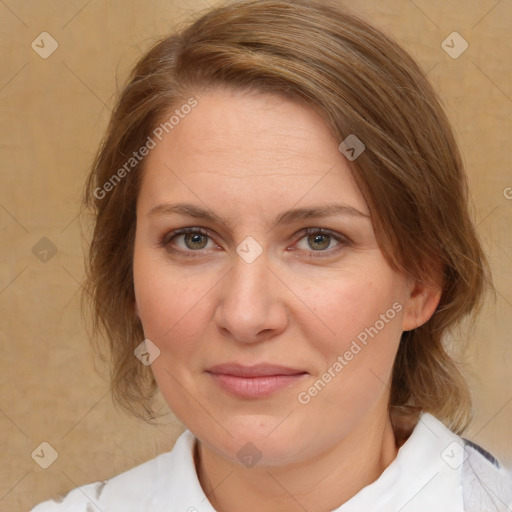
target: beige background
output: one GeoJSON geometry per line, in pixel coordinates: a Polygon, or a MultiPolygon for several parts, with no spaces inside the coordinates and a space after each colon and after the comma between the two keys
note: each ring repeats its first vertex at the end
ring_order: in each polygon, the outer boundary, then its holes
{"type": "MultiPolygon", "coordinates": [[[[95,367],[80,315],[79,289],[83,273],[81,230],[77,210],[82,185],[112,107],[117,86],[122,84],[131,65],[153,41],[200,9],[209,8],[206,0],[103,1],[99,0],[35,1],[0,0],[0,39],[2,62],[0,73],[1,158],[0,221],[1,236],[0,297],[1,312],[0,403],[1,464],[0,469],[0,511],[26,511],[40,501],[83,484],[110,477],[170,449],[183,427],[169,412],[164,426],[150,427],[114,409],[105,372],[95,367]],[[58,452],[58,459],[47,469],[40,468],[30,455],[45,440],[58,452]],[[45,60],[30,45],[43,30],[58,42],[58,49],[45,60]],[[48,252],[46,263],[35,256],[33,246],[45,236],[58,248],[55,256],[48,252]]],[[[512,465],[512,392],[510,381],[512,313],[511,236],[512,188],[511,161],[512,117],[511,0],[415,0],[362,0],[353,9],[387,31],[416,57],[440,92],[459,138],[467,165],[478,228],[490,258],[498,291],[497,300],[485,307],[473,335],[468,361],[474,366],[470,375],[475,399],[475,420],[467,436],[494,452],[503,461],[512,465]],[[457,60],[450,57],[440,45],[453,30],[459,32],[470,46],[457,60]]]]}

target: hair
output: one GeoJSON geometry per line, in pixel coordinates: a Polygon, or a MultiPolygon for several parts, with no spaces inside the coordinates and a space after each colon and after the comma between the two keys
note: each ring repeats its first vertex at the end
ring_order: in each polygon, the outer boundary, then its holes
{"type": "Polygon", "coordinates": [[[152,404],[157,386],[150,368],[141,364],[132,352],[143,340],[142,325],[134,310],[133,251],[136,222],[136,203],[145,160],[107,189],[106,185],[134,153],[146,144],[152,130],[190,97],[221,88],[279,94],[306,104],[316,110],[340,142],[353,133],[367,146],[364,152],[348,165],[368,205],[377,242],[390,267],[422,283],[433,283],[435,274],[441,274],[442,293],[438,307],[430,319],[415,330],[403,332],[393,368],[389,406],[395,433],[415,422],[422,411],[431,413],[458,434],[467,429],[471,416],[471,400],[468,386],[458,363],[445,347],[445,338],[462,319],[478,310],[491,275],[470,215],[467,179],[457,144],[439,100],[425,73],[395,41],[363,20],[333,2],[309,0],[243,0],[215,7],[173,34],[154,44],[135,66],[117,102],[85,187],[83,205],[94,212],[95,223],[86,266],[85,296],[91,308],[94,334],[102,333],[110,354],[112,393],[116,404],[149,423],[155,418],[152,404]]]}

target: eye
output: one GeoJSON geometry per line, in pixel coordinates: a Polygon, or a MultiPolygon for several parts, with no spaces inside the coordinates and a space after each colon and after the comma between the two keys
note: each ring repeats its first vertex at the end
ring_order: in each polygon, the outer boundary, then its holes
{"type": "Polygon", "coordinates": [[[170,252],[194,256],[189,253],[199,252],[203,249],[213,248],[207,246],[210,236],[206,230],[199,228],[192,227],[190,228],[182,228],[171,232],[165,235],[161,240],[160,245],[170,252]],[[181,240],[182,241],[181,245],[177,242],[181,240]]]}
{"type": "Polygon", "coordinates": [[[298,249],[312,253],[324,253],[331,254],[350,244],[349,239],[343,235],[335,233],[319,228],[309,228],[300,233],[304,236],[301,237],[296,245],[298,249]]]}

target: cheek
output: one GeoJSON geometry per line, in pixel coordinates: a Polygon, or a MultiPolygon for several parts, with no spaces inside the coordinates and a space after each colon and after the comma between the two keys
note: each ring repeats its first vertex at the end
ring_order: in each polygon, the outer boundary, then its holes
{"type": "Polygon", "coordinates": [[[212,285],[205,279],[199,282],[178,269],[167,266],[160,261],[153,261],[146,253],[136,254],[134,258],[134,276],[135,296],[140,319],[143,326],[145,337],[150,339],[162,350],[170,350],[174,353],[185,352],[191,348],[191,344],[183,342],[192,340],[203,328],[203,324],[207,321],[208,313],[205,309],[206,301],[202,300],[212,285]]]}
{"type": "Polygon", "coordinates": [[[197,357],[202,348],[201,342],[204,338],[204,329],[209,317],[205,300],[209,285],[205,281],[191,280],[186,273],[157,261],[142,252],[134,256],[134,273],[135,295],[145,338],[149,339],[160,349],[160,353],[150,366],[159,389],[171,409],[179,418],[186,418],[191,414],[201,414],[194,401],[183,389],[191,390],[195,388],[194,373],[201,365],[197,357]]]}
{"type": "Polygon", "coordinates": [[[363,414],[382,393],[390,377],[400,338],[402,313],[401,280],[384,267],[378,272],[357,272],[329,282],[323,287],[308,287],[303,290],[319,320],[311,315],[309,323],[302,325],[303,334],[313,346],[315,354],[320,357],[316,373],[309,384],[301,389],[302,394],[297,399],[302,404],[312,404],[312,409],[305,408],[310,412],[314,410],[321,416],[321,410],[334,408],[331,412],[338,422],[347,421],[343,411],[350,410],[356,415],[363,414]],[[327,326],[320,331],[319,325],[327,326]]]}
{"type": "Polygon", "coordinates": [[[313,314],[308,316],[307,328],[313,337],[314,330],[321,326],[321,333],[317,330],[316,338],[321,339],[323,350],[332,356],[333,351],[338,353],[347,350],[353,340],[359,340],[364,344],[365,340],[374,339],[377,330],[380,339],[384,338],[395,339],[401,335],[401,298],[398,292],[400,285],[389,271],[370,274],[369,272],[350,275],[338,280],[332,280],[323,286],[313,287],[309,285],[302,290],[302,296],[306,298],[304,302],[309,306],[313,314]]]}
{"type": "Polygon", "coordinates": [[[304,334],[314,346],[316,354],[321,356],[322,363],[316,368],[318,373],[301,390],[298,401],[306,406],[305,410],[313,419],[317,414],[320,419],[327,409],[337,425],[345,425],[351,421],[346,415],[347,410],[351,410],[354,418],[363,415],[387,388],[400,339],[403,308],[399,292],[400,284],[392,274],[368,275],[364,278],[353,278],[331,283],[327,292],[322,294],[309,289],[309,299],[315,303],[315,312],[329,329],[327,335],[320,335],[312,325],[318,326],[318,321],[312,321],[304,334]]]}

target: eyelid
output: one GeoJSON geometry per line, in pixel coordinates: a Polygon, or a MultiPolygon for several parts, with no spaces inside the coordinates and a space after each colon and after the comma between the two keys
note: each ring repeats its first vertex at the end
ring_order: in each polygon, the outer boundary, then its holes
{"type": "Polygon", "coordinates": [[[194,233],[201,234],[208,237],[212,238],[211,233],[208,229],[194,226],[185,227],[172,230],[164,234],[161,238],[162,242],[167,243],[177,236],[184,234],[190,233],[194,233]]]}
{"type": "Polygon", "coordinates": [[[307,235],[314,234],[318,233],[331,236],[341,242],[341,241],[349,243],[351,241],[349,237],[341,233],[326,228],[314,227],[307,228],[303,228],[297,232],[296,236],[300,235],[299,239],[307,235]]]}

